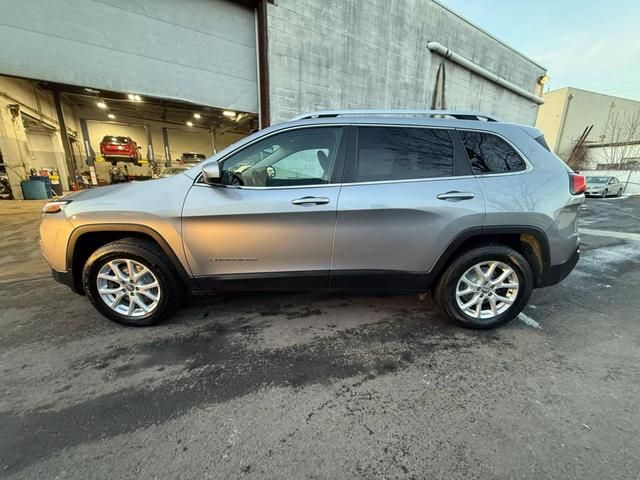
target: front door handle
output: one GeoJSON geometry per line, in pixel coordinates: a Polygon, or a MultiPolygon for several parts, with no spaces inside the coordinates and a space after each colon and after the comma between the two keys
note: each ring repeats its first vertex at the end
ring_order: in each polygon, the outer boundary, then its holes
{"type": "Polygon", "coordinates": [[[304,197],[292,200],[291,204],[304,206],[307,205],[320,205],[327,204],[330,202],[329,198],[321,197],[306,196],[304,197]]]}
{"type": "Polygon", "coordinates": [[[438,194],[436,198],[442,200],[457,202],[457,201],[473,199],[475,194],[469,192],[449,191],[449,192],[438,194]]]}

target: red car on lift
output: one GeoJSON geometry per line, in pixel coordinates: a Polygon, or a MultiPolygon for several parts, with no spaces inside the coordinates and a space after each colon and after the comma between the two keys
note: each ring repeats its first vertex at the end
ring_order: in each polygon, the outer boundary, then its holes
{"type": "Polygon", "coordinates": [[[100,151],[102,156],[105,160],[110,162],[114,165],[119,161],[129,162],[135,165],[140,165],[140,148],[134,140],[129,137],[123,136],[105,136],[100,143],[100,151]]]}

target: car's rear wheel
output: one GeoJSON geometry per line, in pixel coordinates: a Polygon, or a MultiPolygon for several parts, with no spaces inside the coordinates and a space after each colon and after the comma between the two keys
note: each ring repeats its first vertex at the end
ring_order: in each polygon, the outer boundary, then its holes
{"type": "Polygon", "coordinates": [[[466,328],[486,329],[494,328],[513,320],[522,310],[530,297],[533,286],[533,273],[526,259],[514,249],[501,245],[488,245],[464,252],[447,267],[436,288],[435,295],[437,301],[453,319],[466,328]]]}
{"type": "Polygon", "coordinates": [[[181,303],[185,292],[178,282],[172,265],[154,243],[142,239],[130,238],[110,243],[96,250],[88,259],[83,270],[83,283],[84,289],[95,308],[108,318],[118,323],[133,326],[145,326],[157,323],[171,314],[175,307],[181,303]]]}

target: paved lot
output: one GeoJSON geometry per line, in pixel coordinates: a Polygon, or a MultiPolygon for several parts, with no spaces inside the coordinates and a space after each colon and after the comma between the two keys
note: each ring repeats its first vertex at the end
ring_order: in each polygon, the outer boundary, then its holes
{"type": "Polygon", "coordinates": [[[48,269],[37,253],[38,203],[0,202],[0,379],[0,478],[199,478],[366,478],[534,478],[618,479],[640,478],[640,237],[640,197],[604,200],[587,200],[582,223],[591,233],[583,236],[583,257],[576,270],[561,285],[535,292],[522,320],[488,333],[455,328],[430,302],[410,295],[255,294],[218,296],[194,301],[171,322],[151,329],[125,329],[98,316],[86,300],[48,279],[48,269]]]}

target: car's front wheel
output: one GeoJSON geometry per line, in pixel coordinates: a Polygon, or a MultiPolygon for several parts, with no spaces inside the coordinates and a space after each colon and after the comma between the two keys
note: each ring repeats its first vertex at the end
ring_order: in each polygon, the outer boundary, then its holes
{"type": "Polygon", "coordinates": [[[444,272],[436,288],[435,295],[437,301],[445,309],[449,316],[466,328],[486,329],[494,328],[513,320],[523,309],[531,294],[534,280],[531,268],[526,259],[517,251],[504,245],[487,245],[467,251],[453,261],[444,272]]]}
{"type": "Polygon", "coordinates": [[[153,242],[135,238],[129,238],[110,243],[99,248],[88,258],[83,271],[83,285],[88,297],[97,310],[110,319],[118,323],[131,326],[145,326],[155,324],[167,317],[181,302],[184,290],[177,280],[174,269],[166,257],[153,242]]]}

